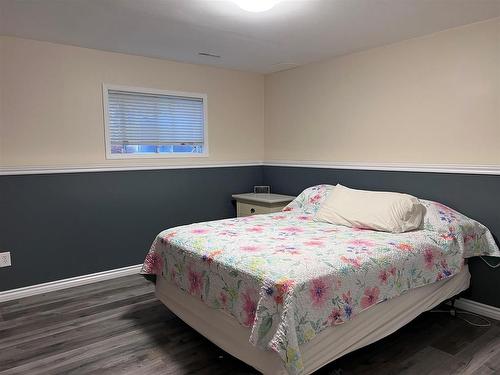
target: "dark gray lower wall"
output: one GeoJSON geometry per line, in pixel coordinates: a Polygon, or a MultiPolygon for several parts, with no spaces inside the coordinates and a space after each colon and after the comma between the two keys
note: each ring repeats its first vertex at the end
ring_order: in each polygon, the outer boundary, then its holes
{"type": "MultiPolygon", "coordinates": [[[[137,264],[141,263],[155,235],[163,229],[189,223],[235,216],[235,208],[230,194],[249,191],[257,184],[270,184],[274,192],[296,195],[306,187],[321,183],[340,183],[355,188],[400,191],[444,203],[488,226],[496,237],[500,237],[500,176],[429,173],[369,171],[314,168],[256,166],[249,167],[184,169],[10,176],[0,176],[0,250],[12,251],[13,267],[0,268],[0,291],[137,264]]],[[[473,281],[466,297],[500,308],[500,269],[492,270],[477,258],[469,261],[473,281]]]]}
{"type": "Polygon", "coordinates": [[[194,222],[231,217],[235,215],[235,208],[230,194],[251,191],[253,185],[262,183],[262,167],[252,167],[183,169],[63,174],[0,176],[0,249],[12,252],[13,267],[0,268],[0,291],[137,264],[141,263],[156,234],[166,228],[194,222]]]}
{"type": "MultiPolygon", "coordinates": [[[[450,206],[464,214],[481,222],[489,228],[498,241],[500,234],[500,176],[433,173],[404,172],[373,171],[295,167],[278,167],[264,166],[263,171],[263,179],[265,184],[271,185],[274,192],[295,195],[301,192],[304,188],[321,183],[334,184],[340,183],[353,188],[407,192],[420,198],[434,200],[450,206]]],[[[494,306],[500,307],[500,269],[493,270],[489,268],[478,258],[473,258],[469,263],[472,276],[471,288],[466,292],[466,297],[476,301],[494,306]]],[[[499,259],[492,259],[491,263],[496,263],[499,259]]]]}

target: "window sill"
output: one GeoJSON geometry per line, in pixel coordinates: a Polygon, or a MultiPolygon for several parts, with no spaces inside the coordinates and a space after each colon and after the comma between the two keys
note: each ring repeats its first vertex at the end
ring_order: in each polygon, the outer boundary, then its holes
{"type": "Polygon", "coordinates": [[[120,159],[118,160],[129,159],[174,159],[179,158],[177,159],[194,158],[206,158],[210,156],[208,152],[203,153],[184,153],[162,154],[142,154],[138,153],[134,154],[107,154],[106,157],[107,160],[113,160],[120,159]]]}

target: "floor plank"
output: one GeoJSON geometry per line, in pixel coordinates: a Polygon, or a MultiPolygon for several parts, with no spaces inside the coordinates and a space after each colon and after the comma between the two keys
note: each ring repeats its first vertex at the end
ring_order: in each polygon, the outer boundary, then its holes
{"type": "MultiPolygon", "coordinates": [[[[143,374],[148,375],[213,374],[244,375],[257,374],[255,370],[218,348],[179,319],[155,298],[152,285],[136,275],[25,298],[0,304],[0,375],[40,374],[143,374]]],[[[500,373],[500,322],[494,322],[490,328],[472,327],[462,320],[446,314],[426,313],[392,335],[376,343],[345,356],[317,371],[316,375],[381,374],[467,374],[482,375],[500,373]]]]}
{"type": "Polygon", "coordinates": [[[457,354],[456,357],[459,358],[467,363],[464,372],[473,373],[484,371],[496,371],[500,372],[500,327],[495,325],[487,332],[457,354]]]}

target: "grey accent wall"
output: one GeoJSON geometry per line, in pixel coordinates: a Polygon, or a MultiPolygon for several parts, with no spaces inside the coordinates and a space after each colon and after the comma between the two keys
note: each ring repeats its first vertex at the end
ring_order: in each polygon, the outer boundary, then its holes
{"type": "Polygon", "coordinates": [[[194,222],[219,219],[235,216],[235,208],[230,194],[251,191],[253,185],[262,183],[262,167],[239,167],[110,172],[36,175],[0,176],[0,249],[12,252],[13,267],[0,268],[0,291],[137,264],[141,263],[156,234],[166,228],[194,222]]]}
{"type": "MultiPolygon", "coordinates": [[[[12,251],[13,267],[0,268],[0,291],[137,264],[141,263],[155,235],[163,229],[184,224],[236,216],[231,194],[250,191],[255,184],[270,184],[274,192],[296,195],[305,188],[319,183],[342,184],[355,188],[400,191],[444,203],[488,226],[496,238],[500,237],[500,176],[428,173],[348,170],[313,168],[256,166],[249,167],[185,169],[12,176],[0,176],[0,250],[12,251]]],[[[500,269],[491,270],[480,259],[471,259],[472,284],[466,296],[476,301],[500,307],[500,269]]]]}
{"type": "MultiPolygon", "coordinates": [[[[420,198],[434,200],[450,206],[464,214],[481,222],[489,228],[498,242],[500,235],[500,176],[494,175],[478,175],[410,172],[369,171],[320,168],[290,167],[278,167],[264,166],[263,171],[263,179],[265,184],[271,185],[274,192],[296,195],[309,186],[323,183],[332,184],[340,183],[353,188],[407,192],[420,198]]],[[[489,268],[478,258],[472,258],[469,263],[472,276],[471,287],[466,293],[466,297],[476,301],[494,306],[500,307],[500,269],[493,270],[489,268]]],[[[499,260],[491,258],[493,264],[499,260]]]]}

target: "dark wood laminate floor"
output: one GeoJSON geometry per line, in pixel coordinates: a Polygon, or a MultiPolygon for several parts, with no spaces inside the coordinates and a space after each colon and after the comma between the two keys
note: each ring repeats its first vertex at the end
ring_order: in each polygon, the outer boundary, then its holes
{"type": "MultiPolygon", "coordinates": [[[[0,374],[215,374],[256,374],[255,370],[225,353],[182,322],[155,298],[152,285],[139,276],[132,276],[7,302],[0,304],[0,374]]],[[[425,313],[404,328],[383,340],[348,355],[318,371],[317,375],[358,374],[500,374],[500,322],[492,322],[492,326],[487,328],[472,327],[463,321],[445,314],[425,313]]]]}

